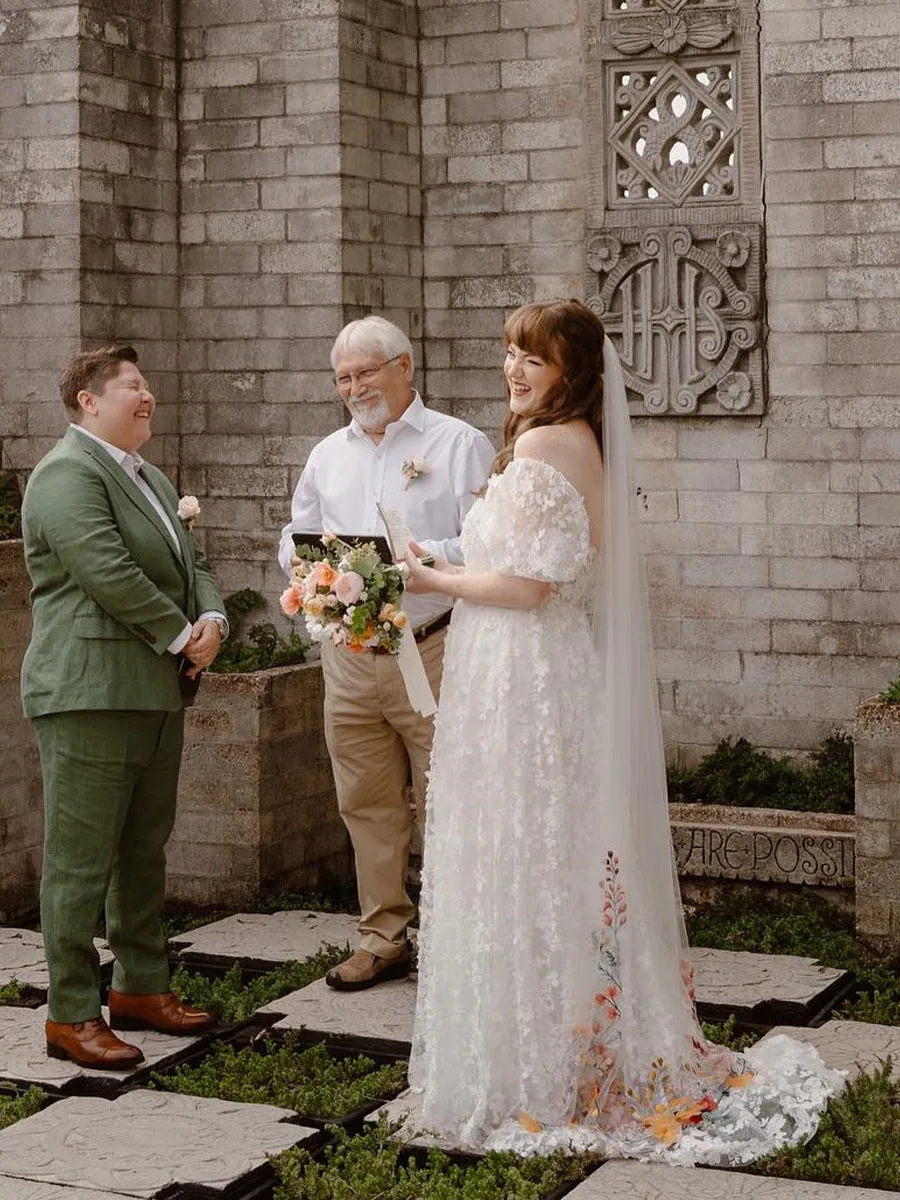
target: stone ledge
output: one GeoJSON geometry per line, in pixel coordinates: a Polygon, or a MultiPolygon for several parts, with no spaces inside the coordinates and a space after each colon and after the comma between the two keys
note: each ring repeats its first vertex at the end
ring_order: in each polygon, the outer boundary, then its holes
{"type": "Polygon", "coordinates": [[[683,877],[799,884],[808,886],[850,888],[855,884],[856,817],[852,814],[807,813],[798,811],[689,804],[672,804],[669,810],[678,873],[683,877]]]}

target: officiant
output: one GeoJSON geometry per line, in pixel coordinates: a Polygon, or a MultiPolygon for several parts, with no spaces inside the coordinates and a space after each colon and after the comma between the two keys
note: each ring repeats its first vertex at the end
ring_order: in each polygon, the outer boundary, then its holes
{"type": "MultiPolygon", "coordinates": [[[[414,360],[412,343],[399,327],[377,315],[350,322],[338,335],[330,353],[335,386],[351,421],[325,438],[311,451],[292,498],[291,520],[282,531],[278,561],[290,575],[294,533],[385,535],[376,506],[396,511],[425,551],[461,564],[460,535],[464,518],[487,479],[494,453],[487,436],[465,422],[427,407],[413,384],[414,360]]],[[[340,810],[354,849],[361,916],[357,951],[326,975],[326,983],[339,990],[358,990],[408,975],[410,959],[407,926],[415,911],[405,886],[413,820],[405,790],[411,776],[419,826],[423,830],[426,775],[430,755],[434,720],[412,709],[395,656],[374,651],[352,653],[327,641],[321,646],[325,689],[325,729],[340,810]]],[[[404,603],[432,691],[438,696],[449,609],[445,596],[409,595],[404,603]]]]}

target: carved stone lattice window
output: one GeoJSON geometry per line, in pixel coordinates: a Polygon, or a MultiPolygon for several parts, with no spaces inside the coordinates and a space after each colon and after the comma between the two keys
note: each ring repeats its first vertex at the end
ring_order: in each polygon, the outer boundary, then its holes
{"type": "Polygon", "coordinates": [[[725,414],[762,412],[762,215],[760,201],[758,86],[758,20],[754,0],[590,0],[589,31],[592,213],[586,252],[588,302],[601,315],[620,352],[635,413],[725,414]]]}

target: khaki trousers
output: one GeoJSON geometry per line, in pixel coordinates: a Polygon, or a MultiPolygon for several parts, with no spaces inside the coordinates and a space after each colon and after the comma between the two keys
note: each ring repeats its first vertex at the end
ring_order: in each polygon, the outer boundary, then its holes
{"type": "MultiPolygon", "coordinates": [[[[395,956],[404,948],[407,925],[416,911],[405,887],[413,819],[404,789],[411,774],[420,832],[424,834],[425,788],[433,735],[433,717],[424,718],[412,710],[394,655],[355,654],[326,641],[321,648],[325,691],[325,734],[333,768],[340,813],[349,833],[354,850],[361,917],[360,922],[361,948],[383,957],[395,956]]],[[[441,629],[417,645],[435,698],[439,695],[446,629],[441,629]]]]}

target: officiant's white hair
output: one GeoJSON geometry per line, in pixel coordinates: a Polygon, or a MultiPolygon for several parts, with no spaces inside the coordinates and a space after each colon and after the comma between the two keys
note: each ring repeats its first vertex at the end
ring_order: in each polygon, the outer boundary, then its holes
{"type": "Polygon", "coordinates": [[[331,365],[334,370],[339,356],[348,352],[383,353],[386,358],[393,358],[404,353],[410,356],[411,367],[414,367],[413,348],[407,335],[397,326],[381,316],[371,315],[350,322],[340,332],[335,340],[331,352],[331,365]]]}

